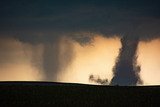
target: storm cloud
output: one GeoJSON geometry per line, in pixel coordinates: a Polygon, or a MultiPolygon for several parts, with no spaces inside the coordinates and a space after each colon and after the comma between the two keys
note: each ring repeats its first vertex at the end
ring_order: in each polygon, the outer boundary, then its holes
{"type": "Polygon", "coordinates": [[[141,67],[137,65],[137,49],[139,41],[139,38],[135,38],[131,39],[126,36],[125,36],[121,39],[122,47],[120,50],[119,55],[117,59],[115,67],[113,68],[114,76],[112,79],[111,83],[109,84],[114,85],[137,85],[137,83],[142,83],[139,76],[140,68],[141,67]]]}
{"type": "MultiPolygon", "coordinates": [[[[159,34],[160,19],[159,21],[160,14],[159,13],[160,9],[159,8],[159,1],[147,1],[143,0],[139,1],[120,1],[116,0],[112,1],[105,0],[99,1],[96,0],[92,1],[81,1],[77,2],[71,1],[67,1],[63,0],[63,2],[53,1],[49,0],[45,2],[41,0],[39,1],[32,1],[24,0],[22,1],[18,0],[14,1],[8,0],[6,1],[2,1],[0,10],[1,14],[1,33],[17,33],[24,32],[22,33],[32,32],[36,32],[44,34],[50,32],[56,33],[77,32],[81,31],[86,32],[86,31],[93,32],[102,33],[108,36],[113,34],[133,36],[148,37],[152,38],[159,34]]],[[[48,37],[53,38],[53,34],[48,37]]]]}

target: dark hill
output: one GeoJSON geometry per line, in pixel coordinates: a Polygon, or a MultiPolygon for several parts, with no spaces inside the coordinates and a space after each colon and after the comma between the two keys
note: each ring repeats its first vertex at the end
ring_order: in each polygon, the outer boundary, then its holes
{"type": "Polygon", "coordinates": [[[158,105],[158,104],[160,97],[160,87],[158,86],[105,86],[88,85],[78,84],[60,83],[48,82],[0,82],[0,105],[3,107],[13,107],[16,105],[30,106],[32,105],[36,107],[40,106],[51,105],[76,106],[74,107],[81,106],[111,106],[115,105],[120,106],[137,107],[158,105]]]}

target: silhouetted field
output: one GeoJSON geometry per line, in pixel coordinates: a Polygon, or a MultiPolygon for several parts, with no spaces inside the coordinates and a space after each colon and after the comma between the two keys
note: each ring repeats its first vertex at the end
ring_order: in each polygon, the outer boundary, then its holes
{"type": "Polygon", "coordinates": [[[46,82],[0,82],[0,103],[1,107],[12,107],[16,105],[30,106],[32,105],[36,107],[40,106],[51,105],[55,105],[59,106],[63,105],[67,106],[76,106],[74,107],[81,106],[114,106],[112,105],[120,106],[137,107],[158,105],[158,104],[160,97],[160,87],[158,86],[105,86],[88,85],[78,84],[60,83],[46,82]]]}

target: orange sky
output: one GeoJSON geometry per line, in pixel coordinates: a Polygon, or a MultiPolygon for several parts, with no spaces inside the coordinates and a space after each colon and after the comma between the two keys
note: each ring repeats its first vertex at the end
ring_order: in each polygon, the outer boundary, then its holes
{"type": "Polygon", "coordinates": [[[149,42],[140,42],[139,46],[139,50],[138,52],[139,56],[138,61],[141,66],[141,70],[140,74],[143,81],[144,81],[144,85],[160,85],[160,39],[155,39],[149,42]]]}
{"type": "Polygon", "coordinates": [[[89,77],[91,74],[101,76],[99,77],[103,79],[107,78],[110,81],[112,77],[112,69],[114,65],[115,59],[118,54],[119,49],[121,45],[120,46],[120,42],[118,38],[105,38],[99,35],[95,35],[94,42],[91,44],[83,47],[77,43],[74,43],[75,58],[72,63],[65,72],[63,72],[60,76],[60,81],[65,82],[71,82],[80,83],[91,84],[93,83],[89,82],[89,77]]]}
{"type": "MultiPolygon", "coordinates": [[[[120,40],[119,38],[106,38],[101,35],[95,35],[94,41],[91,45],[82,46],[76,42],[70,39],[63,38],[61,42],[62,42],[62,46],[61,47],[64,52],[65,43],[68,43],[73,45],[73,52],[74,52],[72,61],[71,61],[69,66],[65,66],[67,67],[62,69],[61,70],[58,76],[58,81],[61,82],[72,82],[77,83],[94,84],[96,84],[89,81],[89,77],[91,74],[96,75],[103,79],[107,78],[110,81],[113,76],[112,73],[112,69],[115,63],[115,59],[118,55],[119,49],[121,47],[120,40]]],[[[25,43],[23,43],[14,39],[2,39],[4,38],[0,39],[0,56],[1,60],[0,65],[0,74],[1,72],[0,79],[2,81],[37,81],[42,80],[43,76],[43,70],[42,66],[39,66],[43,63],[42,61],[43,45],[41,44],[36,45],[32,45],[25,43]],[[33,57],[35,57],[34,60],[36,59],[38,64],[33,64],[33,57]],[[37,52],[36,56],[32,56],[34,55],[33,49],[37,52]]],[[[160,39],[154,39],[154,40],[147,42],[142,42],[142,40],[139,44],[138,51],[138,62],[141,66],[141,70],[140,75],[144,83],[144,85],[159,85],[160,83],[160,56],[159,58],[160,52],[160,39]]],[[[60,56],[62,60],[63,59],[65,55],[64,53],[60,56]]]]}
{"type": "MultiPolygon", "coordinates": [[[[14,39],[10,38],[7,39],[5,38],[1,39],[0,40],[0,56],[1,60],[0,65],[0,81],[31,81],[40,80],[42,77],[39,71],[41,71],[40,70],[32,65],[32,48],[37,49],[40,47],[38,46],[30,46],[32,45],[22,43],[14,39]]],[[[38,53],[37,55],[39,55],[38,53]]]]}

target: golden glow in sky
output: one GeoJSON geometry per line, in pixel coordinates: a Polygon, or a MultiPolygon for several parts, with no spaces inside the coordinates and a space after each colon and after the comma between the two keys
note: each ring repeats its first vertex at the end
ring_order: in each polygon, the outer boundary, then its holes
{"type": "MultiPolygon", "coordinates": [[[[32,65],[32,48],[34,48],[34,50],[39,48],[40,47],[36,46],[35,47],[28,44],[22,43],[11,38],[7,38],[9,39],[1,39],[0,42],[0,59],[1,57],[0,66],[0,81],[33,81],[40,80],[42,77],[39,71],[41,71],[40,70],[32,65]]],[[[37,55],[38,57],[41,52],[38,52],[37,55]]]]}
{"type": "MultiPolygon", "coordinates": [[[[93,83],[89,81],[89,77],[91,74],[96,75],[103,79],[107,78],[110,81],[112,77],[112,69],[115,63],[115,59],[118,55],[118,52],[121,45],[119,39],[117,38],[106,38],[99,35],[96,35],[94,38],[94,42],[89,45],[85,46],[82,46],[77,43],[74,43],[74,47],[75,57],[73,60],[72,64],[70,65],[66,71],[60,74],[60,81],[65,82],[83,83],[87,84],[91,84],[93,83]]],[[[93,84],[95,84],[94,82],[93,84]]]]}
{"type": "MultiPolygon", "coordinates": [[[[57,81],[60,82],[82,83],[87,84],[96,84],[96,83],[89,81],[89,76],[92,75],[98,76],[102,79],[109,79],[109,83],[113,76],[112,70],[115,63],[115,61],[118,55],[119,50],[121,47],[120,39],[118,37],[112,38],[107,38],[100,35],[94,35],[94,41],[90,44],[83,46],[76,42],[70,39],[64,37],[61,41],[60,52],[60,60],[62,66],[59,72],[57,81]],[[66,44],[70,46],[69,48],[74,48],[70,50],[72,50],[72,54],[67,53],[67,56],[72,55],[72,59],[66,59],[70,62],[65,61],[66,52],[68,52],[68,48],[65,48],[66,44]]],[[[0,81],[41,81],[44,76],[44,70],[42,66],[43,62],[43,58],[42,57],[44,49],[43,48],[43,44],[37,44],[35,45],[27,43],[23,43],[14,39],[10,38],[2,39],[1,37],[0,42],[0,59],[1,57],[0,64],[0,81]]],[[[138,63],[141,67],[140,76],[144,83],[144,85],[160,85],[160,56],[159,58],[160,52],[160,39],[155,39],[147,42],[140,41],[138,48],[138,63]]]]}
{"type": "Polygon", "coordinates": [[[160,85],[160,39],[157,39],[153,40],[149,42],[140,42],[139,45],[139,52],[138,52],[139,54],[138,61],[141,66],[141,68],[140,75],[144,83],[144,85],[160,85]]]}

